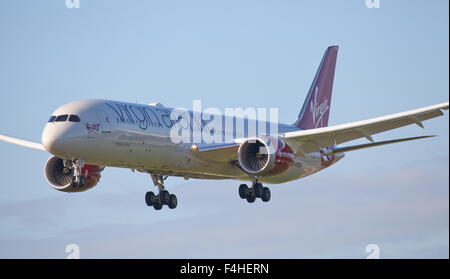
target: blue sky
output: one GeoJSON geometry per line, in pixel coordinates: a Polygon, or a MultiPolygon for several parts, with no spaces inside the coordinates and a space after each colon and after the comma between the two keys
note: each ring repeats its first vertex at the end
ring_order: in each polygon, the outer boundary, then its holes
{"type": "MultiPolygon", "coordinates": [[[[51,112],[64,103],[79,99],[102,98],[143,103],[159,102],[172,107],[191,107],[193,99],[201,99],[204,107],[278,107],[280,122],[292,123],[296,118],[324,51],[330,45],[340,45],[339,49],[329,125],[365,119],[447,101],[449,89],[449,1],[381,1],[380,9],[367,9],[363,0],[339,1],[133,1],[80,0],[80,9],[66,9],[64,0],[40,1],[0,1],[0,133],[37,141],[51,112]]],[[[45,181],[42,169],[49,154],[0,142],[0,175],[0,258],[66,258],[65,248],[70,242],[80,245],[81,257],[160,258],[210,257],[317,258],[364,258],[366,244],[377,243],[383,258],[429,258],[449,256],[449,113],[443,117],[425,122],[425,130],[412,126],[373,136],[377,140],[428,134],[439,135],[435,138],[352,152],[332,168],[298,181],[271,186],[272,200],[268,204],[260,202],[250,205],[238,197],[238,181],[205,181],[170,178],[166,181],[168,189],[177,195],[179,204],[176,210],[155,211],[144,204],[144,193],[152,188],[150,176],[123,169],[106,168],[98,186],[82,194],[68,194],[53,190],[45,181]]]]}

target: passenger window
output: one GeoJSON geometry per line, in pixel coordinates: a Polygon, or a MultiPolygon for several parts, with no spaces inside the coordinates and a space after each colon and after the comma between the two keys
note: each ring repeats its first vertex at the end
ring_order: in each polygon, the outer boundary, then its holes
{"type": "Polygon", "coordinates": [[[49,122],[53,122],[55,119],[57,117],[52,115],[48,121],[49,122]]]}
{"type": "Polygon", "coordinates": [[[55,122],[63,122],[67,120],[68,116],[69,115],[60,115],[56,117],[55,122]]]}
{"type": "Polygon", "coordinates": [[[79,122],[81,121],[79,116],[75,115],[70,115],[69,120],[71,122],[79,122]]]}

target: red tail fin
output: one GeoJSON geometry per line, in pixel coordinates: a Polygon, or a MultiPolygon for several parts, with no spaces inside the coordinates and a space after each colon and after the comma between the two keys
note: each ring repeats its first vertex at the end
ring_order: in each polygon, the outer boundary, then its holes
{"type": "Polygon", "coordinates": [[[297,120],[293,125],[301,129],[310,129],[328,126],[328,122],[332,91],[334,78],[336,61],[338,49],[338,46],[330,46],[326,51],[312,83],[304,104],[300,112],[297,120]]]}

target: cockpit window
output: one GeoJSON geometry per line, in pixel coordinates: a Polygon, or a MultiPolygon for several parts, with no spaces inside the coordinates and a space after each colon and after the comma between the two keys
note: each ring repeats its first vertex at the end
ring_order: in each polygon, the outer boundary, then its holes
{"type": "Polygon", "coordinates": [[[70,115],[69,120],[71,122],[80,122],[81,120],[79,116],[75,115],[70,115]]]}
{"type": "Polygon", "coordinates": [[[56,118],[56,116],[52,115],[48,121],[49,122],[53,122],[56,118]]]}
{"type": "Polygon", "coordinates": [[[68,116],[67,114],[63,115],[60,115],[56,117],[55,122],[62,122],[67,120],[68,116]]]}

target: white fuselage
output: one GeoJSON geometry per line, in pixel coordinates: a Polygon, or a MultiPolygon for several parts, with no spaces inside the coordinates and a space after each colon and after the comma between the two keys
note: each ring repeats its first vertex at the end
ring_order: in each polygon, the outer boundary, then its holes
{"type": "MultiPolygon", "coordinates": [[[[144,105],[104,100],[87,100],[73,102],[62,106],[53,112],[52,116],[69,115],[75,115],[79,117],[79,122],[65,121],[54,121],[47,123],[42,135],[42,143],[49,152],[61,158],[70,159],[82,159],[88,164],[105,166],[129,168],[154,174],[186,177],[184,178],[228,179],[251,180],[248,174],[231,162],[211,159],[202,156],[191,149],[192,143],[174,143],[170,136],[170,132],[174,122],[170,117],[172,109],[158,105],[144,105]]],[[[330,158],[318,152],[296,157],[293,166],[287,171],[279,175],[264,177],[259,177],[260,181],[268,183],[280,183],[300,178],[319,171],[341,159],[343,155],[330,158]]],[[[231,128],[224,124],[222,129],[213,132],[230,137],[234,140],[250,136],[247,128],[241,132],[233,124],[231,128]]],[[[278,124],[277,128],[279,133],[299,130],[295,126],[278,124]]],[[[204,123],[199,125],[204,129],[208,126],[204,123]]],[[[270,122],[265,122],[266,127],[270,127],[270,122]]],[[[225,116],[220,116],[225,124],[225,116]]],[[[208,145],[202,141],[199,145],[208,145]]]]}

